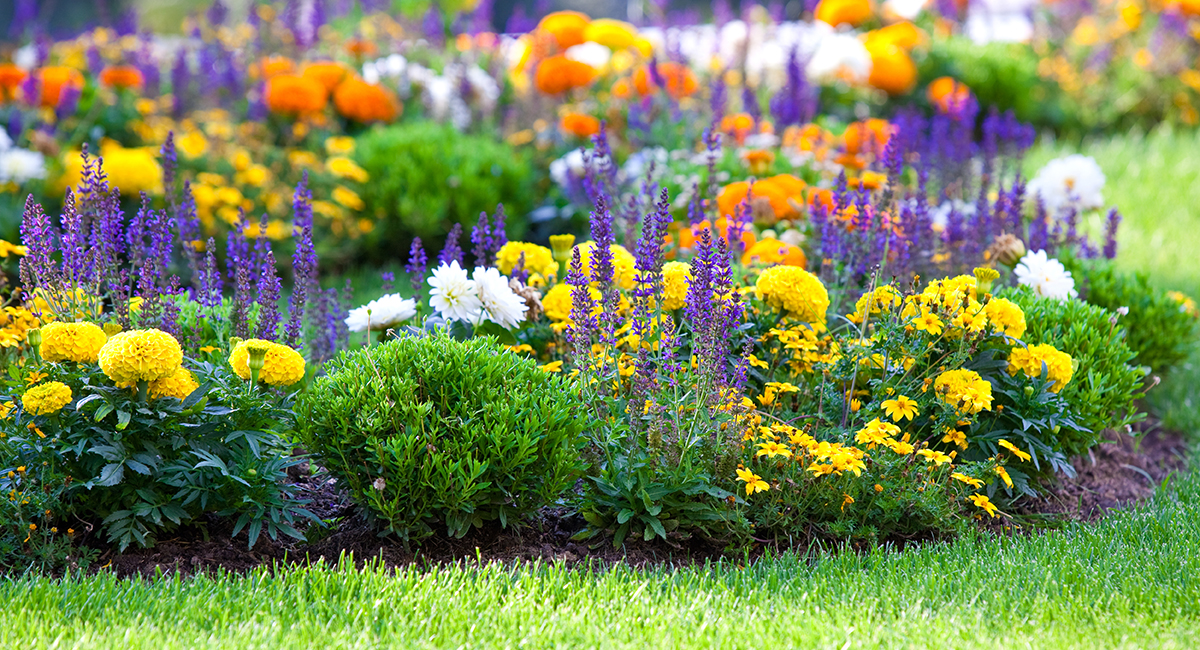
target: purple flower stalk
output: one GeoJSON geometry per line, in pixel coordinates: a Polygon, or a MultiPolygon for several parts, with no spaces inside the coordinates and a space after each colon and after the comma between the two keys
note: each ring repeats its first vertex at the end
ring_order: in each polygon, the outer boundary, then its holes
{"type": "MultiPolygon", "coordinates": [[[[275,270],[276,262],[273,252],[268,245],[264,264],[258,285],[258,318],[257,337],[266,340],[273,341],[277,338],[280,318],[279,309],[279,302],[281,294],[281,282],[275,270]]],[[[265,233],[260,233],[259,239],[266,239],[265,233]]]]}
{"type": "Polygon", "coordinates": [[[455,222],[447,236],[446,242],[438,257],[440,264],[449,264],[456,261],[463,265],[463,252],[459,245],[459,241],[462,235],[462,225],[455,222]]]}
{"type": "Polygon", "coordinates": [[[299,346],[302,342],[303,327],[306,305],[313,291],[317,286],[317,271],[318,259],[313,240],[313,214],[311,204],[311,191],[307,188],[308,178],[306,171],[300,183],[296,188],[293,199],[293,226],[295,233],[295,248],[292,261],[294,282],[293,292],[289,302],[289,319],[285,329],[287,344],[293,347],[299,346]]]}
{"type": "Polygon", "coordinates": [[[408,262],[405,267],[405,272],[410,275],[410,280],[415,293],[419,291],[424,282],[424,277],[426,272],[428,259],[419,237],[414,238],[410,247],[408,262]]]}

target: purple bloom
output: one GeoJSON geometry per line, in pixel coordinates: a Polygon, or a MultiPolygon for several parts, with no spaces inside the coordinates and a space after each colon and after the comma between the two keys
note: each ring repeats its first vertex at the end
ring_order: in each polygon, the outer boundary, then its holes
{"type": "Polygon", "coordinates": [[[439,262],[443,264],[449,264],[454,261],[458,261],[460,265],[463,263],[463,253],[459,245],[459,241],[462,234],[462,225],[455,222],[447,236],[446,242],[442,250],[439,254],[439,262]]]}
{"type": "Polygon", "coordinates": [[[295,248],[292,261],[294,284],[289,306],[289,320],[285,329],[287,344],[295,348],[302,343],[303,325],[306,305],[313,291],[318,288],[317,279],[318,258],[313,241],[313,214],[311,205],[312,195],[307,186],[308,178],[306,171],[293,196],[293,228],[295,232],[295,248]]]}
{"type": "Polygon", "coordinates": [[[470,240],[473,245],[472,252],[475,260],[476,266],[487,266],[489,262],[491,245],[491,240],[488,216],[485,212],[481,212],[477,224],[471,229],[470,240]]]}
{"type": "Polygon", "coordinates": [[[410,280],[413,286],[414,292],[418,292],[423,284],[427,266],[427,256],[419,237],[414,238],[410,247],[409,258],[405,268],[405,272],[410,275],[410,280]]]}
{"type": "MultiPolygon", "coordinates": [[[[273,341],[277,338],[280,318],[279,309],[279,303],[281,292],[281,282],[276,272],[276,261],[273,253],[268,244],[266,252],[266,257],[258,284],[258,318],[257,337],[266,340],[273,341]]],[[[263,240],[268,239],[261,232],[258,239],[263,240]]]]}
{"type": "Polygon", "coordinates": [[[1103,251],[1105,258],[1110,259],[1114,259],[1117,252],[1117,243],[1116,238],[1117,230],[1122,219],[1117,209],[1113,208],[1108,214],[1106,226],[1106,236],[1103,251]]]}
{"type": "Polygon", "coordinates": [[[205,263],[199,279],[200,289],[198,302],[207,307],[215,307],[220,305],[222,301],[222,278],[217,264],[216,253],[216,245],[213,237],[207,240],[205,263]]]}
{"type": "MultiPolygon", "coordinates": [[[[206,15],[207,22],[212,26],[219,26],[223,24],[227,15],[227,7],[219,0],[214,0],[206,15]]],[[[257,7],[251,7],[252,12],[257,7]]]]}

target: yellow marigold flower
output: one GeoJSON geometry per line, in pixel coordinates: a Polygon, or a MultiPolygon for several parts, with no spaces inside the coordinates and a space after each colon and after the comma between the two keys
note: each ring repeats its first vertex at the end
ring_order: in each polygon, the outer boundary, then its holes
{"type": "Polygon", "coordinates": [[[1020,339],[1026,331],[1026,320],[1022,309],[1014,303],[1002,298],[992,298],[985,306],[984,311],[993,331],[1004,334],[1015,339],[1020,339]]]}
{"type": "Polygon", "coordinates": [[[869,308],[871,315],[877,315],[901,304],[901,295],[890,285],[884,285],[864,294],[856,301],[855,312],[847,316],[854,323],[861,323],[869,308]]]}
{"type": "MultiPolygon", "coordinates": [[[[1200,317],[1200,312],[1195,301],[1182,292],[1176,291],[1169,291],[1167,294],[1171,299],[1178,303],[1180,311],[1189,315],[1195,318],[1200,317]]],[[[1197,73],[1199,79],[1200,77],[1200,72],[1197,73]]]]}
{"type": "Polygon", "coordinates": [[[913,325],[917,330],[925,332],[932,336],[939,336],[943,331],[943,325],[940,319],[935,315],[930,312],[926,311],[913,321],[913,325]]]}
{"type": "MultiPolygon", "coordinates": [[[[126,148],[113,141],[106,140],[101,143],[100,154],[104,161],[104,168],[111,186],[119,189],[122,194],[128,196],[136,196],[141,192],[152,194],[161,194],[163,190],[162,180],[162,170],[158,162],[158,150],[153,147],[126,148]]],[[[78,186],[82,180],[82,156],[80,152],[71,152],[64,155],[64,173],[62,179],[63,184],[67,186],[78,186]]]]}
{"type": "Polygon", "coordinates": [[[27,390],[21,398],[22,404],[26,412],[33,416],[55,414],[70,403],[73,397],[71,389],[66,385],[60,382],[49,382],[44,384],[40,384],[27,390]]]}
{"type": "Polygon", "coordinates": [[[558,273],[558,264],[554,259],[550,249],[536,244],[517,241],[509,241],[502,246],[497,253],[496,266],[504,274],[511,274],[520,259],[521,255],[524,254],[524,268],[527,272],[539,274],[545,278],[558,273]]]}
{"type": "Polygon", "coordinates": [[[984,510],[989,515],[994,518],[997,517],[998,508],[993,504],[987,496],[976,494],[969,496],[969,498],[974,504],[976,506],[984,510]]]}
{"type": "Polygon", "coordinates": [[[207,151],[208,145],[207,140],[203,134],[196,130],[190,130],[182,136],[175,138],[175,142],[176,148],[189,158],[197,158],[203,155],[207,151]]]}
{"type": "Polygon", "coordinates": [[[663,265],[662,272],[662,280],[663,304],[661,308],[665,311],[675,311],[685,306],[688,289],[692,277],[690,264],[672,261],[663,265]]]}
{"type": "Polygon", "coordinates": [[[40,347],[40,354],[46,361],[59,362],[96,363],[100,350],[109,340],[103,329],[93,323],[85,322],[53,322],[42,328],[42,343],[40,347]]]}
{"type": "Polygon", "coordinates": [[[895,399],[885,400],[882,404],[885,414],[893,419],[893,421],[898,422],[905,418],[912,420],[919,412],[917,402],[905,396],[901,395],[895,399]]]}
{"type": "Polygon", "coordinates": [[[564,283],[559,283],[550,289],[542,299],[542,307],[545,314],[551,321],[556,323],[569,321],[572,306],[571,287],[564,283]]]}
{"type": "Polygon", "coordinates": [[[156,329],[133,330],[116,334],[99,350],[98,359],[101,370],[112,380],[118,384],[151,381],[172,375],[180,365],[183,357],[181,348],[177,340],[169,334],[156,329]]]}
{"type": "MultiPolygon", "coordinates": [[[[612,253],[615,283],[622,289],[629,289],[633,287],[635,279],[635,259],[629,251],[620,245],[612,245],[610,248],[612,253]]],[[[584,273],[590,277],[592,273],[591,264],[592,254],[596,246],[595,242],[589,241],[578,246],[584,273]]]]}
{"type": "Polygon", "coordinates": [[[875,418],[864,427],[857,432],[855,438],[855,443],[867,445],[869,449],[881,444],[885,444],[891,438],[900,433],[900,428],[890,423],[881,421],[879,418],[875,418]]]}
{"type": "Polygon", "coordinates": [[[369,174],[352,160],[345,157],[333,157],[326,161],[325,166],[328,171],[337,177],[363,183],[369,181],[369,174]]]}
{"type": "Polygon", "coordinates": [[[958,472],[956,472],[951,474],[951,478],[977,489],[983,486],[983,481],[971,477],[958,472]]]}
{"type": "Polygon", "coordinates": [[[1041,378],[1043,366],[1048,370],[1047,380],[1055,382],[1049,389],[1057,394],[1071,380],[1073,373],[1073,367],[1072,358],[1066,353],[1060,351],[1048,344],[1041,344],[1025,347],[1014,347],[1009,357],[1008,373],[1014,375],[1021,370],[1030,378],[1041,378]]]}
{"type": "Polygon", "coordinates": [[[557,373],[562,371],[563,364],[563,360],[556,360],[546,364],[538,365],[539,369],[548,373],[557,373]]]}
{"type": "Polygon", "coordinates": [[[826,313],[830,303],[827,291],[821,282],[812,274],[801,268],[793,266],[776,266],[765,270],[758,278],[755,285],[756,296],[770,307],[803,322],[823,326],[826,319],[826,313]]]}
{"type": "Polygon", "coordinates": [[[199,387],[191,372],[180,365],[173,374],[153,381],[149,383],[150,398],[155,399],[162,397],[170,397],[183,400],[199,387]]]}
{"type": "Polygon", "coordinates": [[[324,143],[326,152],[331,155],[341,155],[353,153],[356,142],[353,137],[345,136],[333,136],[326,139],[324,143]]]}
{"type": "Polygon", "coordinates": [[[16,407],[13,401],[9,400],[2,403],[0,403],[0,419],[7,419],[12,410],[16,407]]]}
{"type": "Polygon", "coordinates": [[[1013,482],[1010,476],[1007,472],[1004,466],[997,466],[994,470],[996,474],[1000,476],[1008,488],[1013,488],[1013,482]]]}
{"type": "Polygon", "coordinates": [[[249,339],[238,343],[229,356],[229,363],[238,376],[247,380],[251,378],[249,363],[249,346],[263,346],[267,348],[263,367],[259,374],[258,380],[265,384],[283,387],[291,386],[302,380],[305,374],[305,360],[299,353],[287,346],[259,339],[249,339]]]}
{"type": "Polygon", "coordinates": [[[746,486],[746,495],[749,496],[757,492],[762,492],[770,489],[769,484],[762,480],[760,476],[742,468],[738,468],[736,471],[738,479],[736,480],[745,482],[746,486]]]}
{"type": "Polygon", "coordinates": [[[15,245],[5,240],[0,240],[0,258],[6,258],[11,254],[23,257],[27,255],[28,250],[26,246],[15,245]]]}
{"type": "Polygon", "coordinates": [[[939,375],[934,383],[935,391],[942,401],[956,408],[959,413],[975,414],[983,410],[990,410],[992,401],[991,384],[974,371],[963,369],[958,369],[945,372],[939,375]]]}
{"type": "Polygon", "coordinates": [[[997,444],[1015,454],[1018,458],[1024,461],[1031,461],[1031,455],[1021,450],[1013,444],[1004,439],[1000,439],[997,444]]]}
{"type": "Polygon", "coordinates": [[[930,462],[938,466],[945,464],[950,463],[952,459],[949,455],[938,451],[927,449],[922,449],[916,452],[917,454],[925,458],[930,462]]]}
{"type": "Polygon", "coordinates": [[[954,444],[958,445],[961,449],[967,449],[966,434],[956,429],[951,428],[945,430],[945,434],[941,440],[943,443],[954,444]]]}
{"type": "Polygon", "coordinates": [[[331,196],[335,202],[347,208],[358,211],[364,210],[365,204],[363,200],[356,192],[342,186],[336,186],[332,192],[331,196]]]}
{"type": "Polygon", "coordinates": [[[766,456],[770,458],[778,456],[789,458],[793,455],[788,447],[777,442],[771,441],[758,444],[759,449],[756,453],[756,457],[766,456]]]}

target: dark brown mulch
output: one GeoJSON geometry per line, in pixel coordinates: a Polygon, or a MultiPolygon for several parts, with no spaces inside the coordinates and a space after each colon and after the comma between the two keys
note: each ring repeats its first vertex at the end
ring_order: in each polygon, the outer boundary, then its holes
{"type": "Polygon", "coordinates": [[[1167,477],[1184,469],[1187,463],[1187,445],[1181,434],[1161,429],[1157,421],[1145,421],[1139,424],[1138,437],[1113,431],[1108,432],[1110,441],[1096,446],[1088,455],[1072,460],[1078,476],[1062,481],[1041,498],[1020,503],[1022,514],[1052,515],[1073,520],[1090,521],[1100,518],[1109,510],[1138,502],[1153,495],[1167,477]]]}
{"type": "MultiPolygon", "coordinates": [[[[106,548],[95,567],[107,567],[122,576],[152,576],[161,571],[189,573],[221,569],[240,572],[263,566],[282,564],[336,563],[344,555],[352,554],[357,563],[376,557],[389,566],[483,560],[508,562],[533,560],[562,561],[571,564],[597,563],[603,565],[618,563],[641,567],[665,564],[690,565],[721,557],[722,548],[694,538],[675,545],[629,541],[619,550],[604,542],[595,547],[569,539],[584,527],[583,519],[563,509],[545,508],[529,526],[519,531],[503,530],[497,524],[473,531],[461,540],[433,537],[412,553],[395,539],[378,537],[358,514],[334,482],[300,472],[293,478],[311,502],[309,508],[323,520],[339,519],[336,529],[313,542],[263,537],[253,549],[248,549],[245,534],[231,539],[228,522],[212,521],[209,526],[181,531],[173,538],[161,539],[152,549],[132,549],[122,554],[106,548]]],[[[1112,441],[1097,446],[1089,456],[1074,460],[1077,477],[1063,481],[1040,499],[1017,503],[1017,514],[1065,520],[1095,520],[1108,510],[1149,498],[1168,475],[1185,468],[1186,446],[1181,436],[1146,423],[1139,438],[1111,432],[1112,441]]]]}

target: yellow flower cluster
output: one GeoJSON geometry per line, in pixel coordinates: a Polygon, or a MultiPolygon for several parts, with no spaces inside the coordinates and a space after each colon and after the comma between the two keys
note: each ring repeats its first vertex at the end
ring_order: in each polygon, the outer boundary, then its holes
{"type": "MultiPolygon", "coordinates": [[[[612,245],[610,248],[612,253],[615,281],[619,287],[626,290],[633,287],[635,280],[635,259],[631,253],[623,247],[618,245],[612,245]]],[[[596,247],[595,242],[590,241],[581,244],[577,247],[580,253],[583,270],[590,278],[592,272],[591,263],[592,254],[596,247]]]]}
{"type": "Polygon", "coordinates": [[[1028,377],[1035,378],[1042,376],[1043,363],[1048,372],[1047,379],[1055,383],[1049,390],[1058,394],[1069,382],[1073,374],[1073,365],[1071,355],[1061,351],[1048,344],[1041,344],[1024,347],[1014,347],[1010,353],[1008,371],[1013,375],[1023,371],[1028,377]]]}
{"type": "Polygon", "coordinates": [[[803,322],[824,326],[830,301],[826,289],[816,276],[799,267],[782,265],[769,268],[759,275],[755,285],[756,296],[772,308],[803,322]]]}
{"type": "Polygon", "coordinates": [[[862,323],[868,309],[872,316],[888,311],[901,304],[901,294],[891,285],[884,285],[863,294],[856,303],[855,311],[847,316],[848,320],[857,324],[862,323]]]}
{"type": "Polygon", "coordinates": [[[177,340],[169,334],[156,329],[124,331],[114,336],[99,350],[98,359],[101,370],[112,380],[119,384],[154,381],[174,374],[182,362],[183,357],[181,348],[177,340]]]}
{"type": "Polygon", "coordinates": [[[993,399],[991,384],[977,373],[966,369],[958,369],[944,372],[937,377],[934,383],[935,392],[942,401],[956,408],[959,413],[966,414],[975,414],[985,410],[990,410],[993,399]]]}
{"type": "Polygon", "coordinates": [[[149,398],[156,399],[162,397],[170,397],[183,400],[198,388],[198,384],[190,371],[180,365],[171,375],[149,382],[149,398]]]}
{"type": "Polygon", "coordinates": [[[109,340],[102,328],[90,322],[52,322],[41,329],[42,335],[42,343],[40,347],[40,355],[47,361],[56,362],[96,363],[100,350],[109,340]]]}
{"type": "MultiPolygon", "coordinates": [[[[158,151],[153,147],[124,148],[114,141],[107,140],[101,143],[100,154],[104,161],[104,170],[107,174],[110,186],[117,188],[126,196],[137,196],[141,191],[150,194],[161,194],[163,190],[163,174],[158,162],[158,151]]],[[[64,156],[64,174],[62,180],[65,186],[75,187],[81,183],[83,167],[81,152],[72,152],[64,156]]]]}
{"type": "Polygon", "coordinates": [[[665,311],[675,311],[685,306],[689,284],[691,280],[691,266],[686,263],[672,261],[663,265],[662,272],[662,280],[663,304],[661,308],[665,311]]]}
{"type": "MultiPolygon", "coordinates": [[[[550,249],[536,244],[516,241],[509,241],[501,247],[497,254],[496,266],[504,274],[511,274],[524,253],[524,269],[529,273],[540,277],[542,281],[558,273],[558,264],[554,259],[550,249]]],[[[531,276],[531,284],[537,285],[541,283],[531,276]]]]}
{"type": "Polygon", "coordinates": [[[1026,320],[1023,310],[1017,305],[1008,300],[1001,298],[992,298],[985,304],[984,311],[994,332],[1004,334],[1015,339],[1020,339],[1026,331],[1026,320]]]}
{"type": "Polygon", "coordinates": [[[66,385],[60,382],[49,382],[30,387],[20,399],[25,411],[31,415],[48,415],[56,413],[70,403],[73,397],[71,389],[66,385]]]}
{"type": "Polygon", "coordinates": [[[15,347],[26,341],[28,330],[39,327],[39,319],[30,311],[23,307],[9,306],[0,311],[0,347],[15,347]]]}
{"type": "Polygon", "coordinates": [[[547,317],[554,323],[563,323],[569,320],[572,304],[571,287],[564,283],[559,283],[550,289],[541,299],[543,311],[547,317]]]}
{"type": "Polygon", "coordinates": [[[263,367],[259,374],[258,381],[273,386],[286,387],[291,386],[302,380],[305,374],[305,360],[297,351],[285,345],[258,339],[249,339],[239,343],[230,354],[229,363],[238,376],[247,380],[251,378],[249,363],[249,347],[254,346],[262,346],[267,348],[263,367]]]}

